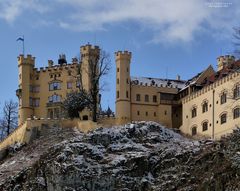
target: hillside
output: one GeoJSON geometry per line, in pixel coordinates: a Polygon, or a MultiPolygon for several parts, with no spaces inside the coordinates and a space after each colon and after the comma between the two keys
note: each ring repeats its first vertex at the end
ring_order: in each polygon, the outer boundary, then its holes
{"type": "Polygon", "coordinates": [[[100,128],[87,134],[81,133],[73,129],[61,129],[57,127],[46,127],[41,136],[30,145],[23,147],[1,162],[0,169],[0,190],[27,190],[42,191],[46,190],[53,191],[95,191],[118,190],[124,191],[171,190],[240,190],[239,180],[240,156],[240,131],[236,130],[233,135],[220,141],[214,142],[207,140],[197,141],[186,138],[156,123],[150,122],[141,122],[122,126],[107,128],[100,128]]]}

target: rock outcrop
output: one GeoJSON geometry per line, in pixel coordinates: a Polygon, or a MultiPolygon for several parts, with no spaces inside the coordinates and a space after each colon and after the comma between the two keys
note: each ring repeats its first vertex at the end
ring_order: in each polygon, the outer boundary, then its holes
{"type": "MultiPolygon", "coordinates": [[[[232,135],[219,141],[214,142],[210,140],[192,140],[184,137],[154,122],[137,122],[123,126],[108,128],[100,128],[87,134],[75,132],[65,137],[63,141],[54,142],[45,152],[39,153],[39,157],[30,165],[24,165],[24,161],[22,161],[22,169],[8,177],[0,176],[0,190],[27,190],[42,191],[46,190],[51,191],[105,191],[118,190],[125,191],[182,190],[186,191],[195,190],[240,190],[239,180],[240,166],[240,131],[236,130],[232,135]]],[[[3,175],[5,169],[11,169],[11,157],[3,161],[0,167],[0,171],[3,175]]],[[[13,157],[17,160],[23,150],[31,146],[24,146],[21,151],[16,151],[13,157]]],[[[58,131],[59,136],[64,137],[64,132],[58,131]]]]}

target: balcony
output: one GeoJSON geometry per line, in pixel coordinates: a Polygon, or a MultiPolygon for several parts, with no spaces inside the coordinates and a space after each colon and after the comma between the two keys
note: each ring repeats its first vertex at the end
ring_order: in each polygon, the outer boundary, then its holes
{"type": "Polygon", "coordinates": [[[48,107],[59,107],[60,106],[61,107],[63,105],[62,102],[49,102],[45,105],[48,107]]]}
{"type": "Polygon", "coordinates": [[[180,103],[180,101],[174,100],[160,100],[160,104],[171,105],[179,105],[180,103]]]}
{"type": "Polygon", "coordinates": [[[22,89],[17,89],[16,92],[16,96],[19,97],[22,95],[22,89]]]}

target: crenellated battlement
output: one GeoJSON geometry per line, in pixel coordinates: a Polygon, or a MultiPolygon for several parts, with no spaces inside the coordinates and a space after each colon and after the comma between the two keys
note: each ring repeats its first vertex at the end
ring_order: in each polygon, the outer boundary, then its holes
{"type": "Polygon", "coordinates": [[[53,65],[49,67],[50,66],[46,67],[34,68],[34,71],[38,73],[43,72],[50,71],[48,72],[56,71],[60,71],[72,69],[76,68],[78,63],[71,63],[69,64],[57,65],[53,65]]]}
{"type": "Polygon", "coordinates": [[[20,54],[22,55],[20,55],[16,58],[18,58],[18,64],[30,64],[34,65],[35,63],[35,57],[33,57],[33,56],[29,54],[25,57],[23,56],[25,55],[20,54]]]}
{"type": "Polygon", "coordinates": [[[223,67],[229,64],[233,64],[231,63],[235,62],[235,57],[232,55],[227,55],[223,56],[219,56],[217,59],[218,69],[218,71],[222,69],[223,69],[223,67]]]}
{"type": "Polygon", "coordinates": [[[88,44],[80,47],[80,51],[82,56],[83,57],[87,55],[89,55],[89,53],[92,55],[99,55],[100,51],[100,50],[99,46],[95,46],[88,44]]]}
{"type": "Polygon", "coordinates": [[[115,51],[115,56],[116,60],[121,59],[129,59],[130,61],[132,53],[128,51],[117,51],[116,53],[115,51]]]}

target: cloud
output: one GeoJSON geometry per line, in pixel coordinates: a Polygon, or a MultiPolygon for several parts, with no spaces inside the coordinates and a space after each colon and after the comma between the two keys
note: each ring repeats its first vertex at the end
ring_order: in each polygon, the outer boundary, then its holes
{"type": "Polygon", "coordinates": [[[190,42],[194,40],[195,35],[199,32],[210,31],[216,34],[222,35],[220,31],[224,30],[228,32],[232,30],[232,26],[240,15],[237,0],[232,0],[226,7],[218,3],[219,7],[210,6],[218,2],[217,0],[213,1],[214,0],[180,0],[182,1],[174,0],[125,0],[120,1],[104,0],[100,1],[96,0],[56,0],[60,3],[74,7],[75,11],[66,18],[62,19],[60,23],[61,27],[68,29],[80,31],[99,30],[107,30],[109,25],[116,24],[126,23],[129,21],[133,21],[139,24],[139,26],[151,32],[153,36],[151,42],[155,43],[168,42],[190,42]]]}
{"type": "Polygon", "coordinates": [[[150,41],[153,43],[192,42],[197,34],[200,32],[209,32],[215,35],[221,35],[229,33],[233,26],[238,24],[237,20],[240,16],[240,12],[238,0],[230,0],[230,3],[220,4],[218,0],[147,0],[123,0],[119,1],[111,0],[56,0],[49,1],[45,0],[25,0],[23,5],[22,0],[14,0],[10,1],[2,0],[0,3],[0,17],[11,23],[15,21],[19,15],[24,14],[24,11],[30,10],[33,12],[44,13],[44,17],[51,16],[45,13],[50,9],[52,15],[54,11],[55,16],[51,15],[52,21],[60,27],[65,29],[83,32],[101,30],[110,30],[110,27],[116,25],[128,25],[132,22],[137,23],[138,26],[153,35],[150,41]],[[60,14],[58,8],[62,8],[60,14]],[[216,2],[218,6],[214,6],[216,2]]]}
{"type": "Polygon", "coordinates": [[[26,11],[28,12],[32,12],[45,13],[48,9],[48,7],[42,3],[46,0],[41,1],[41,3],[37,0],[24,0],[26,1],[18,0],[1,0],[0,3],[0,18],[4,19],[7,22],[11,24],[21,15],[26,11]]]}

